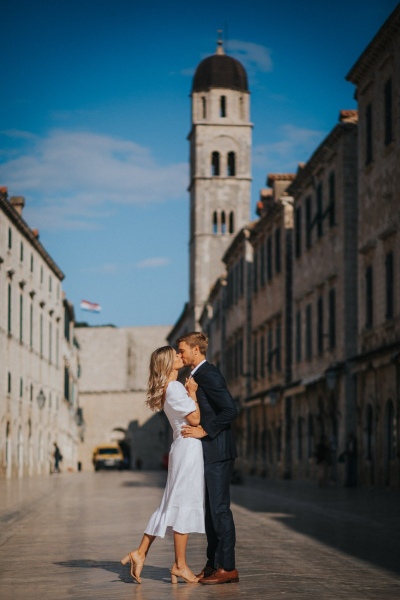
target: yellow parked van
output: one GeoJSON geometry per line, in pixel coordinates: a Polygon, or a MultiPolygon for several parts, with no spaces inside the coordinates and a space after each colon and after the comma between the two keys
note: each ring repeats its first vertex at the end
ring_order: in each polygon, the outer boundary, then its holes
{"type": "Polygon", "coordinates": [[[93,459],[92,459],[95,471],[99,471],[101,469],[122,469],[124,465],[124,457],[121,449],[118,444],[111,443],[109,444],[105,444],[99,445],[93,449],[93,455],[93,459]]]}

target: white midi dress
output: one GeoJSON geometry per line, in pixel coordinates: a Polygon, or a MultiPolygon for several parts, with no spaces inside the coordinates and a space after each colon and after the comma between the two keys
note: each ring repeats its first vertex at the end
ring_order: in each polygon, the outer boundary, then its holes
{"type": "Polygon", "coordinates": [[[169,421],[173,431],[173,441],[169,452],[168,475],[165,489],[160,505],[151,517],[145,530],[146,534],[162,537],[175,531],[179,533],[205,533],[204,512],[204,464],[202,444],[199,439],[182,437],[181,432],[182,426],[187,423],[184,417],[196,409],[196,404],[188,395],[184,386],[179,381],[173,381],[168,384],[164,405],[164,411],[169,421]]]}

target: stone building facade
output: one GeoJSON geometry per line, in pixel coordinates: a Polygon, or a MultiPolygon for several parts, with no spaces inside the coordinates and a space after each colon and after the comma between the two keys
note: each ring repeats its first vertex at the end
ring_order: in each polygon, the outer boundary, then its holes
{"type": "Polygon", "coordinates": [[[399,280],[400,268],[400,5],[395,10],[353,66],[346,78],[356,86],[359,118],[358,165],[359,199],[358,238],[358,287],[359,307],[357,357],[352,366],[357,388],[356,424],[358,445],[358,465],[361,482],[371,485],[400,486],[400,284],[399,280]]]}
{"type": "Polygon", "coordinates": [[[106,326],[102,327],[79,327],[76,333],[80,349],[81,363],[80,392],[80,402],[83,407],[86,425],[84,442],[79,447],[79,459],[84,470],[92,469],[92,453],[95,446],[113,441],[120,443],[131,469],[139,465],[145,469],[156,469],[162,466],[163,457],[169,448],[169,427],[163,413],[153,413],[145,405],[150,354],[156,348],[165,345],[169,326],[158,326],[119,328],[106,326]]]}
{"type": "Polygon", "coordinates": [[[287,191],[293,197],[294,219],[293,260],[293,305],[292,334],[293,344],[292,383],[286,391],[287,400],[291,402],[292,430],[285,435],[287,442],[291,440],[291,470],[294,477],[315,476],[315,453],[317,444],[323,436],[331,446],[335,461],[338,447],[344,450],[348,434],[355,429],[355,390],[347,361],[357,352],[357,138],[357,111],[341,111],[338,124],[323,141],[306,164],[301,166],[296,177],[287,191]]]}
{"type": "Polygon", "coordinates": [[[78,359],[77,349],[73,344],[73,318],[69,322],[70,340],[65,339],[65,302],[63,298],[62,283],[64,275],[40,242],[38,232],[30,229],[22,216],[25,198],[19,197],[8,198],[7,189],[1,187],[0,194],[0,425],[0,477],[9,477],[49,473],[52,465],[53,444],[57,441],[63,455],[62,470],[77,469],[77,448],[83,422],[82,412],[77,418],[79,404],[76,384],[78,359]],[[73,395],[65,396],[65,372],[68,367],[74,391],[73,395]]]}

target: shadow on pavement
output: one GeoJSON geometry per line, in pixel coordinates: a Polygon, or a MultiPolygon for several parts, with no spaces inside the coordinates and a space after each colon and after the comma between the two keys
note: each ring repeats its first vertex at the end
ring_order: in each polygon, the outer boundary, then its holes
{"type": "Polygon", "coordinates": [[[246,481],[245,485],[231,487],[231,498],[233,502],[253,512],[263,512],[272,519],[301,534],[311,537],[324,544],[330,546],[356,558],[365,560],[400,576],[400,496],[396,491],[331,488],[319,489],[312,486],[297,486],[290,482],[246,481]]]}
{"type": "Polygon", "coordinates": [[[120,484],[123,487],[145,487],[149,488],[153,487],[160,488],[164,488],[165,486],[165,482],[152,482],[152,483],[136,481],[125,481],[120,484]]]}
{"type": "MultiPolygon", "coordinates": [[[[86,559],[75,559],[73,560],[63,561],[52,563],[58,566],[70,568],[97,569],[103,569],[118,575],[118,579],[124,583],[137,585],[133,580],[130,574],[129,566],[124,566],[118,561],[102,561],[86,559]]],[[[157,567],[149,565],[144,565],[141,576],[145,579],[149,579],[157,581],[170,583],[170,574],[168,568],[157,567]]]]}

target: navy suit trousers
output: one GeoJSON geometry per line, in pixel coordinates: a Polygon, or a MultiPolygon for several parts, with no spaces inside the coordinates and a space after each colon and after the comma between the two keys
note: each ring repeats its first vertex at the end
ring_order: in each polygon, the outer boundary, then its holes
{"type": "Polygon", "coordinates": [[[233,570],[235,567],[235,553],[234,549],[236,540],[235,529],[232,513],[230,507],[230,483],[234,466],[234,460],[230,459],[224,461],[216,462],[205,465],[205,504],[206,508],[205,515],[205,524],[208,544],[207,549],[207,565],[216,568],[221,567],[227,570],[233,570]]]}

